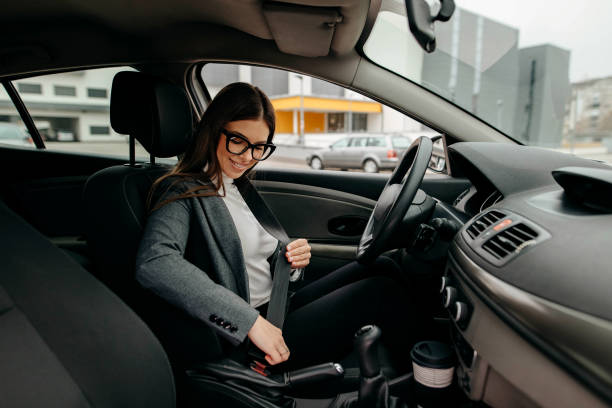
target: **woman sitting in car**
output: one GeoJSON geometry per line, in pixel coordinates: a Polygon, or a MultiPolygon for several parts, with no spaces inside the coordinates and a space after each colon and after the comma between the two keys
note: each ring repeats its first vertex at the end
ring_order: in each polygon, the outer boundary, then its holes
{"type": "MultiPolygon", "coordinates": [[[[353,333],[364,324],[376,324],[383,330],[383,342],[392,354],[405,359],[415,332],[415,309],[395,278],[400,270],[393,260],[382,257],[369,269],[353,262],[298,290],[291,299],[283,330],[273,325],[265,318],[272,287],[271,263],[286,261],[274,258],[279,241],[265,229],[244,200],[241,187],[249,183],[248,175],[257,163],[268,158],[274,150],[275,115],[270,101],[260,89],[245,83],[234,83],[221,90],[207,108],[193,136],[188,149],[172,171],[155,182],[152,192],[154,199],[137,258],[137,278],[140,284],[210,327],[220,337],[237,346],[249,339],[264,355],[268,363],[273,365],[287,361],[293,367],[329,361],[339,361],[351,351],[353,333]]],[[[297,280],[311,259],[311,248],[306,239],[295,239],[281,251],[292,267],[291,280],[297,280]]]]}

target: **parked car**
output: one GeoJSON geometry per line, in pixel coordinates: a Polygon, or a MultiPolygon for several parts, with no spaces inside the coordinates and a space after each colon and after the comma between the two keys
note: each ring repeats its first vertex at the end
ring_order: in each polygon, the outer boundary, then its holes
{"type": "Polygon", "coordinates": [[[398,162],[398,158],[403,154],[410,145],[412,141],[408,138],[403,136],[368,134],[341,138],[327,148],[316,151],[307,157],[306,161],[313,169],[320,170],[328,167],[346,169],[361,169],[368,173],[376,173],[380,170],[389,170],[394,169],[398,162]]]}
{"type": "MultiPolygon", "coordinates": [[[[448,390],[448,407],[604,407],[612,405],[612,251],[612,168],[605,163],[529,145],[549,122],[561,133],[563,114],[585,106],[585,123],[567,123],[570,132],[593,128],[604,115],[604,91],[569,108],[568,72],[542,72],[563,67],[570,51],[533,47],[518,51],[518,30],[466,10],[447,22],[436,21],[436,32],[448,34],[433,55],[432,14],[448,19],[449,6],[432,13],[425,1],[419,3],[428,15],[409,19],[402,0],[297,1],[185,0],[179,2],[23,1],[3,4],[0,76],[6,92],[19,102],[18,79],[37,103],[1,114],[19,116],[25,121],[60,104],[65,118],[85,109],[100,115],[82,126],[107,126],[98,120],[109,111],[92,97],[81,106],[67,94],[50,104],[40,100],[59,83],[42,84],[41,76],[68,72],[78,82],[87,81],[89,70],[127,66],[138,69],[151,86],[132,93],[133,101],[116,106],[115,130],[140,124],[134,135],[148,142],[162,132],[175,132],[178,145],[195,125],[178,121],[188,109],[200,118],[219,84],[200,75],[209,63],[223,64],[220,76],[247,80],[259,77],[245,73],[237,64],[288,70],[287,83],[267,82],[281,96],[289,89],[323,88],[333,84],[364,95],[421,122],[444,135],[446,173],[426,174],[428,139],[421,140],[422,151],[405,179],[390,179],[388,174],[314,171],[310,169],[258,168],[253,182],[290,236],[309,239],[313,257],[299,285],[311,285],[339,266],[363,259],[363,251],[385,252],[385,261],[394,266],[406,297],[413,298],[417,307],[388,316],[400,326],[416,315],[422,323],[413,329],[419,340],[436,339],[450,346],[455,376],[448,390]]],[[[98,153],[52,151],[34,128],[29,130],[37,149],[0,145],[0,380],[0,407],[17,407],[257,407],[401,406],[398,401],[381,403],[378,397],[353,406],[338,391],[320,396],[328,380],[296,390],[285,371],[265,377],[245,365],[223,364],[204,374],[191,359],[221,345],[202,322],[160,303],[146,308],[133,276],[135,249],[147,215],[147,195],[152,181],[170,168],[159,161],[137,163],[126,144],[124,158],[98,153]]],[[[576,60],[597,68],[606,67],[604,37],[611,12],[607,1],[587,8],[579,1],[554,8],[521,6],[518,1],[490,3],[518,6],[515,23],[533,21],[539,34],[568,32],[558,27],[579,27],[569,33],[584,52],[576,60]],[[565,11],[572,15],[572,25],[559,23],[565,11]]],[[[388,390],[383,375],[364,380],[365,386],[418,405],[415,382],[412,363],[409,358],[385,361],[385,375],[393,377],[388,390]]],[[[276,102],[287,123],[312,102],[297,94],[276,102]]],[[[346,388],[357,395],[359,369],[351,349],[352,333],[347,333],[346,388]]],[[[318,106],[342,111],[349,103],[323,99],[318,106]]],[[[374,308],[386,299],[372,298],[367,306],[374,308]]],[[[323,130],[329,113],[318,114],[323,130]]],[[[149,142],[153,159],[158,145],[149,142]]],[[[382,339],[404,344],[405,339],[387,338],[382,339]]]]}

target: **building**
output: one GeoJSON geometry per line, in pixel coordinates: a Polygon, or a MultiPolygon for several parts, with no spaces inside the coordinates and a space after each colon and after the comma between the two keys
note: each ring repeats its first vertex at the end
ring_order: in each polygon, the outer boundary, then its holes
{"type": "Polygon", "coordinates": [[[569,66],[570,52],[549,44],[519,49],[520,78],[518,84],[518,96],[516,108],[516,116],[514,132],[515,137],[527,144],[548,147],[559,147],[561,144],[567,105],[570,97],[569,66]]]}
{"type": "Polygon", "coordinates": [[[568,113],[565,124],[566,139],[573,138],[573,141],[591,142],[608,141],[612,141],[612,77],[606,77],[575,83],[571,85],[571,99],[568,105],[568,113]]]}
{"type": "MultiPolygon", "coordinates": [[[[127,68],[105,68],[96,70],[80,71],[42,76],[14,81],[13,83],[32,116],[41,134],[48,140],[71,141],[124,141],[125,137],[114,132],[110,126],[109,121],[110,88],[114,74],[127,68]]],[[[0,121],[21,124],[21,119],[4,88],[0,88],[0,121]]]]}

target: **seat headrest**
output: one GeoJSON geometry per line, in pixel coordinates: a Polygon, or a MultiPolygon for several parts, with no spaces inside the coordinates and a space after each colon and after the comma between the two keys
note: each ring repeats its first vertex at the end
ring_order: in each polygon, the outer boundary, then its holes
{"type": "Polygon", "coordinates": [[[124,71],[116,74],[113,80],[111,95],[110,113],[111,125],[116,132],[133,136],[138,140],[149,153],[157,157],[172,157],[185,151],[192,133],[192,109],[184,89],[163,79],[139,72],[124,71]]]}

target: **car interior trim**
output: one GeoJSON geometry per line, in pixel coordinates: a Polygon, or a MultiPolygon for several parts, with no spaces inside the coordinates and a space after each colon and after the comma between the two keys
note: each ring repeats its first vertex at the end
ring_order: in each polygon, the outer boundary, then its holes
{"type": "Polygon", "coordinates": [[[527,340],[567,371],[574,375],[589,388],[609,402],[612,402],[612,378],[609,373],[612,366],[612,357],[609,352],[609,345],[612,341],[612,322],[577,311],[533,295],[508,284],[488,273],[476,264],[456,245],[451,245],[449,259],[456,264],[455,270],[474,292],[497,314],[527,340]]]}

